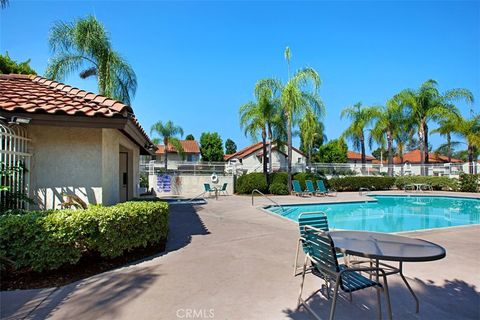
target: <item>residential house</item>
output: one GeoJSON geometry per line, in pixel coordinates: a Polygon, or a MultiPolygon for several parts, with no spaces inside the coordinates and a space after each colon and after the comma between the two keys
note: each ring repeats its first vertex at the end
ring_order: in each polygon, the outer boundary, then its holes
{"type": "Polygon", "coordinates": [[[174,146],[169,143],[167,148],[165,148],[165,145],[157,145],[158,148],[155,154],[155,160],[159,163],[163,163],[167,152],[167,162],[198,162],[200,159],[200,148],[198,142],[194,140],[180,140],[180,143],[183,149],[183,154],[178,152],[174,146]]]}
{"type": "Polygon", "coordinates": [[[87,203],[110,205],[136,197],[139,180],[139,156],[152,154],[155,148],[135,116],[132,108],[118,101],[38,76],[9,74],[0,76],[0,162],[6,166],[25,166],[27,170],[16,183],[36,202],[34,207],[42,209],[58,209],[65,195],[75,194],[87,203]]]}

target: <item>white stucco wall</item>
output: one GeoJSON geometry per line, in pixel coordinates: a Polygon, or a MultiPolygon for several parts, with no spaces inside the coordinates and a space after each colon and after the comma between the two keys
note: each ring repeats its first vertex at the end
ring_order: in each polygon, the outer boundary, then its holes
{"type": "Polygon", "coordinates": [[[28,129],[28,135],[31,139],[29,146],[29,151],[32,155],[30,173],[30,195],[36,203],[36,207],[42,209],[58,209],[62,199],[62,193],[75,194],[88,203],[110,205],[119,202],[119,156],[120,148],[129,153],[129,179],[128,183],[129,198],[136,197],[139,178],[139,147],[119,131],[114,129],[39,126],[31,125],[28,129]]]}
{"type": "Polygon", "coordinates": [[[204,192],[204,183],[210,183],[211,186],[219,188],[222,187],[223,183],[228,183],[227,187],[227,191],[229,194],[233,194],[233,175],[228,175],[224,176],[222,175],[218,175],[218,183],[214,184],[211,182],[210,175],[186,175],[182,174],[177,176],[173,175],[171,181],[171,192],[163,192],[157,188],[157,175],[149,175],[149,190],[154,190],[156,196],[160,197],[164,196],[168,196],[179,195],[186,197],[193,197],[198,195],[204,192]]]}
{"type": "Polygon", "coordinates": [[[58,208],[62,200],[61,193],[74,193],[88,203],[102,203],[102,197],[102,164],[101,129],[62,127],[38,126],[30,125],[28,129],[28,136],[32,139],[28,149],[32,155],[30,173],[30,194],[40,209],[58,208]]]}

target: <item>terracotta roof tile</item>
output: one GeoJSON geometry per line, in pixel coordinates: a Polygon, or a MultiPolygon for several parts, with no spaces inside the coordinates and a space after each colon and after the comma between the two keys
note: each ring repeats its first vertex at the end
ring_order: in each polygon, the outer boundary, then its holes
{"type": "MultiPolygon", "coordinates": [[[[233,154],[223,157],[227,161],[234,158],[241,159],[242,159],[247,156],[262,149],[262,142],[258,142],[258,143],[253,144],[242,149],[233,154]]],[[[291,148],[301,155],[306,156],[303,152],[298,149],[294,147],[291,148]]],[[[273,146],[272,149],[273,150],[277,148],[276,146],[273,146]]],[[[268,142],[267,145],[268,147],[268,142]]]]}
{"type": "MultiPolygon", "coordinates": [[[[408,162],[413,164],[417,164],[421,163],[421,153],[419,149],[416,149],[404,154],[403,159],[403,163],[408,162]]],[[[446,156],[433,153],[429,153],[429,163],[448,163],[448,157],[446,156]]],[[[463,161],[459,159],[453,158],[451,160],[452,163],[463,163],[463,161]]],[[[394,157],[394,163],[396,164],[400,164],[401,162],[400,158],[398,157],[394,157]]]]}
{"type": "Polygon", "coordinates": [[[89,92],[67,85],[38,76],[28,75],[6,74],[0,74],[0,109],[7,111],[56,114],[65,114],[77,116],[123,117],[124,118],[129,117],[145,138],[150,141],[148,136],[134,116],[131,107],[120,102],[89,92]]]}
{"type": "MultiPolygon", "coordinates": [[[[359,153],[352,151],[347,151],[347,158],[350,160],[361,160],[361,153],[359,153]]],[[[366,160],[368,161],[372,161],[376,159],[375,157],[368,155],[366,155],[366,160]]]]}
{"type": "MultiPolygon", "coordinates": [[[[184,151],[184,153],[191,153],[198,154],[200,153],[200,149],[197,141],[193,140],[180,140],[180,142],[184,151]]],[[[165,146],[163,145],[158,145],[158,150],[157,148],[156,154],[164,154],[165,152],[165,146]]],[[[171,153],[177,153],[177,152],[173,145],[169,144],[168,145],[168,152],[171,153]]]]}

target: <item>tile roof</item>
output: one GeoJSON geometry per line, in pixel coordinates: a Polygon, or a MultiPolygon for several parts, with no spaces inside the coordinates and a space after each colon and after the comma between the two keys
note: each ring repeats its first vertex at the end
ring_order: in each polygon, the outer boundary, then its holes
{"type": "MultiPolygon", "coordinates": [[[[347,151],[347,158],[350,160],[361,160],[361,153],[359,153],[352,151],[347,151]]],[[[368,155],[366,155],[366,159],[367,161],[371,161],[376,160],[376,158],[372,156],[368,155]]]]}
{"type": "Polygon", "coordinates": [[[47,79],[39,76],[29,75],[7,74],[0,74],[0,110],[15,112],[40,113],[55,115],[85,116],[90,117],[105,117],[109,118],[113,117],[130,118],[145,138],[150,141],[147,135],[134,115],[131,107],[120,102],[100,95],[89,92],[58,82],[47,79]]]}
{"type": "MultiPolygon", "coordinates": [[[[242,149],[233,154],[226,156],[223,158],[227,161],[233,158],[242,159],[247,156],[262,149],[262,142],[258,142],[258,143],[253,144],[242,149]]],[[[294,147],[291,148],[301,155],[305,156],[305,154],[298,149],[294,147]]],[[[273,145],[272,150],[273,150],[277,147],[273,145]]],[[[267,147],[269,143],[267,141],[267,147]]],[[[260,156],[262,155],[261,153],[260,156]]]]}
{"type": "MultiPolygon", "coordinates": [[[[416,163],[421,163],[421,153],[419,149],[416,149],[404,154],[403,157],[403,162],[416,163]]],[[[429,163],[448,163],[448,158],[447,156],[434,153],[429,153],[429,163]]],[[[463,163],[463,161],[459,159],[453,158],[451,160],[452,163],[463,163]]],[[[394,157],[394,163],[396,164],[400,164],[401,162],[399,157],[394,157]]]]}
{"type": "MultiPolygon", "coordinates": [[[[180,142],[183,148],[185,154],[186,153],[200,154],[200,150],[198,142],[194,140],[180,140],[180,142]]],[[[157,148],[156,154],[164,154],[165,152],[165,146],[163,145],[158,145],[158,150],[157,148]]],[[[169,143],[168,146],[168,152],[171,153],[177,153],[177,151],[174,146],[169,143]]]]}

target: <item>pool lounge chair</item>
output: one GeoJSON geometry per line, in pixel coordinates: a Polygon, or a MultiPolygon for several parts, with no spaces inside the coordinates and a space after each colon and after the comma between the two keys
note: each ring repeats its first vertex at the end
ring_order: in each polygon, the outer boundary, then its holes
{"type": "Polygon", "coordinates": [[[316,181],[317,185],[317,192],[326,195],[331,196],[335,196],[337,195],[337,191],[333,189],[328,189],[326,188],[324,183],[323,180],[318,180],[316,181]]]}
{"type": "Polygon", "coordinates": [[[351,268],[343,264],[339,264],[337,258],[335,251],[335,246],[329,233],[307,225],[304,229],[304,245],[307,253],[304,262],[302,274],[302,279],[298,301],[298,308],[303,306],[317,319],[321,318],[308,306],[307,301],[322,290],[318,290],[305,299],[302,298],[304,281],[307,271],[311,271],[312,274],[325,280],[326,295],[329,300],[332,283],[334,286],[333,301],[330,309],[330,320],[334,319],[337,300],[339,290],[349,294],[349,300],[351,301],[353,292],[372,287],[377,290],[377,300],[380,317],[381,309],[380,290],[385,294],[389,319],[392,319],[392,312],[386,274],[382,268],[370,267],[351,268]],[[375,272],[381,276],[383,280],[383,284],[365,277],[359,272],[375,272]]]}
{"type": "Polygon", "coordinates": [[[224,183],[221,188],[222,189],[217,190],[220,192],[224,194],[225,196],[228,195],[227,188],[228,183],[224,183]]]}
{"type": "Polygon", "coordinates": [[[303,197],[304,195],[309,193],[310,192],[303,191],[300,184],[298,180],[294,180],[292,181],[293,193],[297,196],[301,196],[303,197]]]}
{"type": "Polygon", "coordinates": [[[323,193],[315,189],[312,181],[310,180],[305,180],[306,188],[307,188],[306,191],[311,194],[314,195],[323,195],[323,193]]]}
{"type": "Polygon", "coordinates": [[[215,189],[212,189],[209,183],[204,183],[204,187],[205,193],[208,192],[210,197],[211,197],[212,193],[215,193],[215,189]]]}

